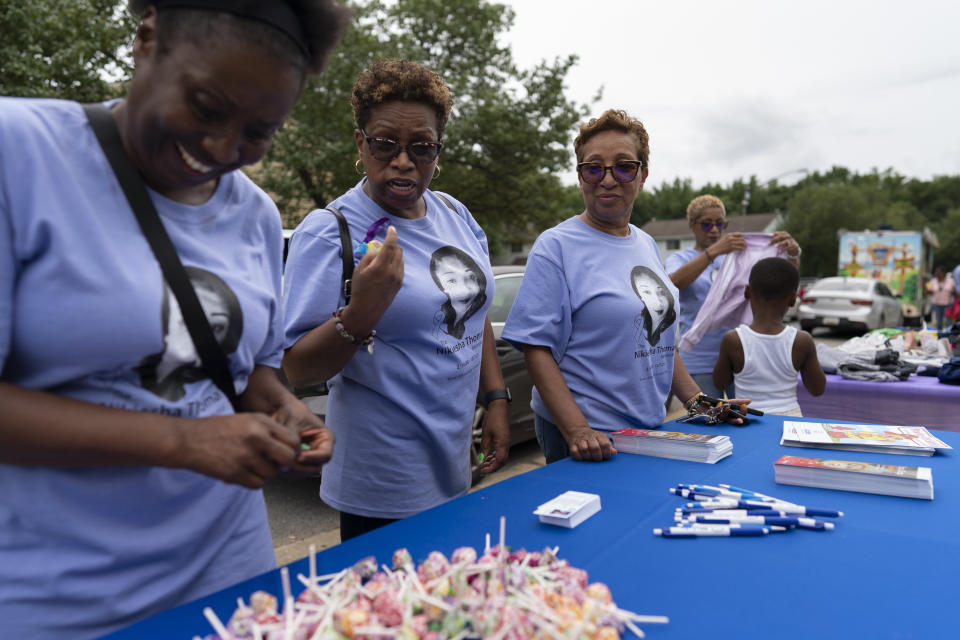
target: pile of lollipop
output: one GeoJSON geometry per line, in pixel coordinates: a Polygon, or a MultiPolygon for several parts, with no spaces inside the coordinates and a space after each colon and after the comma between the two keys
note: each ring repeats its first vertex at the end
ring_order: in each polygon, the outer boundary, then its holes
{"type": "Polygon", "coordinates": [[[449,558],[435,550],[416,567],[408,550],[401,548],[394,552],[391,566],[377,567],[376,559],[370,556],[335,574],[316,576],[314,551],[310,553],[310,576],[297,576],[305,588],[294,601],[286,568],[282,569],[284,605],[280,611],[275,597],[261,590],[251,595],[248,604],[238,599],[238,607],[225,626],[209,608],[203,612],[217,633],[206,640],[330,640],[347,638],[373,640],[388,638],[419,640],[482,638],[494,640],[518,640],[531,638],[617,640],[626,627],[641,639],[644,635],[637,623],[667,623],[664,616],[642,616],[617,608],[606,584],[588,582],[588,574],[556,556],[557,548],[531,552],[507,549],[502,543],[490,549],[489,538],[484,553],[479,557],[474,547],[459,547],[449,558]]]}

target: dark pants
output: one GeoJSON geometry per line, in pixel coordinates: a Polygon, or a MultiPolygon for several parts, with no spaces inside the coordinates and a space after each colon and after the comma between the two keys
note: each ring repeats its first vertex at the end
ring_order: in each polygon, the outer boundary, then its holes
{"type": "MultiPolygon", "coordinates": [[[[722,400],[725,394],[728,399],[735,398],[735,386],[731,383],[726,389],[721,390],[714,385],[712,372],[704,373],[690,374],[693,379],[698,385],[703,393],[710,397],[722,400]]],[[[687,398],[680,398],[682,403],[687,398]]]]}
{"type": "Polygon", "coordinates": [[[396,521],[397,519],[375,518],[340,512],[340,534],[341,542],[345,541],[381,527],[396,521]]]}
{"type": "Polygon", "coordinates": [[[933,306],[934,316],[938,332],[939,331],[943,330],[945,322],[945,311],[952,305],[938,305],[934,304],[933,306]]]}
{"type": "Polygon", "coordinates": [[[535,430],[536,438],[548,464],[560,460],[564,458],[569,457],[570,453],[569,447],[564,437],[555,424],[535,413],[535,430]]]}

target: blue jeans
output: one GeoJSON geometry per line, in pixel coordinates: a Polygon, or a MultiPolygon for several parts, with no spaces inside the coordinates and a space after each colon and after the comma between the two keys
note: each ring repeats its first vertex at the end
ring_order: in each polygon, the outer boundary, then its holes
{"type": "MultiPolygon", "coordinates": [[[[708,373],[701,373],[691,374],[691,376],[698,385],[703,393],[711,397],[719,399],[724,399],[724,392],[728,398],[734,398],[734,385],[732,384],[722,391],[715,386],[713,382],[712,372],[708,373]]],[[[681,401],[686,400],[681,398],[681,401]]]]}
{"type": "Polygon", "coordinates": [[[945,311],[952,305],[940,305],[934,304],[933,307],[934,314],[937,330],[939,331],[943,330],[945,318],[945,311]]]}
{"type": "Polygon", "coordinates": [[[569,457],[570,453],[569,447],[564,437],[555,424],[535,413],[534,423],[536,438],[548,464],[560,460],[564,458],[569,457]]]}

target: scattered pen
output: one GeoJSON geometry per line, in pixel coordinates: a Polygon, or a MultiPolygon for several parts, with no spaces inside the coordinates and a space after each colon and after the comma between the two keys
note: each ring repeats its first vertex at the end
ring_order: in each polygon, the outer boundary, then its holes
{"type": "Polygon", "coordinates": [[[833,510],[816,508],[780,502],[764,502],[756,500],[719,500],[711,501],[688,502],[686,507],[692,507],[720,509],[728,508],[749,509],[764,509],[777,510],[792,514],[828,517],[842,517],[844,512],[833,510]]]}
{"type": "Polygon", "coordinates": [[[781,501],[769,498],[760,498],[759,496],[742,494],[723,490],[715,490],[701,487],[695,488],[671,488],[670,492],[676,495],[692,499],[711,500],[755,500],[772,503],[781,501]]]}
{"type": "Polygon", "coordinates": [[[725,484],[719,484],[720,488],[728,490],[734,492],[738,492],[744,494],[751,494],[759,498],[765,498],[777,501],[783,501],[775,497],[760,493],[747,489],[742,488],[731,485],[725,484]]]}
{"type": "Polygon", "coordinates": [[[780,511],[764,510],[720,510],[698,509],[684,509],[675,512],[675,520],[682,519],[688,519],[701,516],[705,517],[724,518],[729,518],[734,519],[738,518],[755,516],[778,517],[792,517],[795,515],[780,511]]]}
{"type": "Polygon", "coordinates": [[[713,518],[706,514],[693,514],[689,522],[709,524],[724,524],[732,526],[736,524],[747,525],[763,525],[794,526],[805,529],[814,530],[830,530],[834,529],[834,524],[813,518],[794,516],[750,516],[719,518],[713,518]]]}
{"type": "Polygon", "coordinates": [[[757,536],[769,534],[769,527],[739,528],[706,529],[700,530],[681,527],[670,527],[668,528],[657,528],[653,529],[653,534],[664,537],[692,538],[699,537],[718,537],[757,536]]]}
{"type": "Polygon", "coordinates": [[[687,521],[682,521],[675,524],[670,528],[681,528],[693,531],[705,531],[729,529],[749,529],[766,528],[773,532],[778,532],[787,530],[787,525],[781,524],[771,526],[761,523],[757,524],[753,523],[738,523],[740,522],[725,523],[715,522],[717,523],[687,521]]]}
{"type": "Polygon", "coordinates": [[[673,528],[679,527],[694,530],[704,529],[708,531],[710,527],[721,527],[745,529],[761,527],[769,529],[771,533],[776,533],[785,532],[797,527],[796,525],[786,524],[755,524],[734,522],[726,523],[720,521],[712,522],[681,520],[673,525],[673,528]]]}

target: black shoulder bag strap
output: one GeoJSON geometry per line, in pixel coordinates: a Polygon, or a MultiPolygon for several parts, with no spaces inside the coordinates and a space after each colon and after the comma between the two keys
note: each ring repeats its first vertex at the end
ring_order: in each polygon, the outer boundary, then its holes
{"type": "Polygon", "coordinates": [[[449,199],[443,194],[439,192],[433,192],[437,197],[441,199],[448,208],[459,215],[461,214],[455,207],[449,199]]]}
{"type": "Polygon", "coordinates": [[[203,309],[188,276],[153,204],[140,175],[125,152],[117,127],[108,109],[100,104],[84,104],[83,108],[103,151],[109,162],[145,236],[160,266],[165,280],[176,297],[194,345],[201,359],[204,370],[226,396],[237,413],[241,409],[230,372],[227,357],[216,340],[203,309]]]}
{"type": "MultiPolygon", "coordinates": [[[[354,269],[354,258],[351,237],[348,224],[344,216],[341,211],[332,205],[328,205],[325,209],[331,213],[336,217],[338,224],[341,243],[342,263],[342,289],[345,299],[345,305],[349,304],[351,296],[351,281],[354,269]]],[[[459,215],[459,211],[454,206],[449,199],[440,193],[435,192],[448,208],[459,215]]]]}
{"type": "Polygon", "coordinates": [[[351,296],[351,287],[350,285],[354,269],[354,260],[351,236],[348,224],[344,216],[340,210],[332,205],[328,205],[325,210],[329,211],[336,217],[338,224],[341,244],[342,264],[342,289],[345,299],[345,305],[349,304],[351,296]]]}

